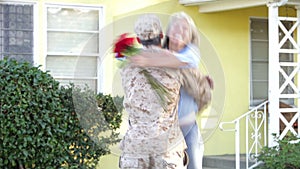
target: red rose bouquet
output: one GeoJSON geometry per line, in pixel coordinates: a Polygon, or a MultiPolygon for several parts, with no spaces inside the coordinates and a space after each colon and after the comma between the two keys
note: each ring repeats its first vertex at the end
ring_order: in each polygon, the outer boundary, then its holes
{"type": "Polygon", "coordinates": [[[114,48],[115,58],[121,61],[122,61],[120,67],[123,67],[126,63],[127,65],[127,57],[129,57],[138,54],[142,48],[142,46],[140,43],[140,42],[139,38],[132,36],[126,33],[125,33],[121,35],[120,35],[118,39],[116,41],[114,45],[114,48]]]}
{"type": "MultiPolygon", "coordinates": [[[[138,54],[141,50],[142,49],[142,45],[140,42],[139,38],[130,35],[126,33],[125,33],[121,35],[120,35],[118,39],[115,41],[114,48],[115,58],[121,61],[121,65],[120,66],[121,68],[125,66],[128,62],[127,58],[134,55],[138,54]]],[[[167,100],[170,96],[163,84],[153,77],[146,69],[142,69],[141,73],[143,73],[153,90],[155,90],[157,95],[164,110],[166,111],[167,105],[167,100]]]]}

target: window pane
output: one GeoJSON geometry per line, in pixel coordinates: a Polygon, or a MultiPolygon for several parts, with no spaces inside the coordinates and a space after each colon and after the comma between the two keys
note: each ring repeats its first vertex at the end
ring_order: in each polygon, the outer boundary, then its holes
{"type": "Polygon", "coordinates": [[[268,49],[268,41],[252,41],[252,59],[255,60],[262,60],[267,61],[268,59],[268,50],[265,49],[268,49]]]}
{"type": "Polygon", "coordinates": [[[32,32],[24,31],[14,31],[16,30],[6,31],[4,29],[4,39],[7,39],[7,43],[4,44],[4,52],[12,54],[15,53],[32,53],[33,51],[32,46],[32,41],[33,37],[32,36],[32,32]]]}
{"type": "Polygon", "coordinates": [[[49,32],[48,35],[48,52],[56,52],[77,53],[81,53],[85,52],[92,53],[98,53],[98,36],[95,34],[84,33],[62,32],[49,32]]]}
{"type": "Polygon", "coordinates": [[[7,4],[0,4],[0,52],[1,58],[6,57],[14,58],[18,60],[27,61],[33,63],[33,5],[21,5],[13,4],[15,5],[7,4]]]}
{"type": "Polygon", "coordinates": [[[253,82],[253,93],[255,97],[256,100],[264,100],[268,98],[268,82],[253,82]]]}
{"type": "Polygon", "coordinates": [[[251,22],[251,38],[253,39],[268,40],[268,23],[267,19],[252,19],[251,22]]]}
{"type": "Polygon", "coordinates": [[[9,56],[9,58],[14,59],[18,61],[26,61],[30,63],[34,63],[29,61],[31,60],[32,62],[32,55],[30,54],[31,55],[21,54],[10,54],[5,56],[9,56]]]}
{"type": "Polygon", "coordinates": [[[47,67],[46,69],[55,77],[59,76],[60,77],[78,77],[78,78],[82,77],[86,78],[87,77],[92,77],[96,78],[97,76],[97,67],[95,63],[97,63],[97,58],[95,57],[88,57],[68,56],[48,56],[46,62],[47,60],[47,67]]]}
{"type": "Polygon", "coordinates": [[[47,21],[48,29],[61,29],[76,30],[97,31],[99,28],[99,12],[95,10],[91,10],[80,8],[73,9],[67,8],[53,7],[49,7],[47,13],[47,21]]]}
{"type": "Polygon", "coordinates": [[[256,62],[252,63],[252,80],[263,80],[267,81],[268,79],[268,63],[264,62],[256,62]]]}

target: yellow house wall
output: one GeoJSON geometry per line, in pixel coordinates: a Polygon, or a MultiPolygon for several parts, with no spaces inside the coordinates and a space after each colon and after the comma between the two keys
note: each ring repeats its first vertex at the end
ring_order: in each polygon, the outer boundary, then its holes
{"type": "MultiPolygon", "coordinates": [[[[211,41],[219,55],[222,64],[225,77],[226,87],[225,86],[226,93],[226,97],[223,116],[221,121],[231,121],[233,120],[242,114],[247,112],[249,107],[250,71],[249,73],[250,67],[250,46],[249,42],[250,34],[250,17],[267,17],[267,7],[256,7],[258,8],[253,8],[214,13],[210,14],[199,14],[199,28],[211,41]]],[[[215,133],[205,145],[205,155],[224,154],[234,154],[234,132],[224,132],[217,129],[215,133]]],[[[243,142],[241,142],[241,147],[245,147],[243,142]]],[[[241,132],[242,136],[244,131],[242,128],[241,132]]],[[[235,126],[227,126],[231,128],[235,126]]]]}
{"type": "MultiPolygon", "coordinates": [[[[201,33],[207,40],[213,48],[221,64],[220,68],[211,65],[210,72],[213,73],[217,70],[221,69],[224,74],[225,80],[224,86],[225,94],[225,100],[224,105],[221,105],[223,111],[221,121],[230,121],[242,114],[248,111],[249,105],[249,73],[250,67],[249,58],[250,54],[249,47],[249,39],[250,35],[249,24],[250,17],[263,17],[267,18],[268,14],[268,10],[266,6],[213,13],[207,13],[203,14],[198,12],[198,6],[190,6],[186,7],[178,3],[178,0],[115,0],[41,0],[37,1],[39,9],[39,30],[45,30],[44,24],[46,25],[43,15],[45,11],[43,11],[45,3],[83,4],[98,5],[103,5],[104,9],[105,25],[111,24],[116,21],[121,20],[125,17],[129,17],[133,15],[145,13],[146,12],[157,13],[161,15],[168,15],[174,12],[183,11],[192,16],[201,33]]],[[[234,154],[234,133],[230,132],[223,132],[217,129],[205,144],[205,155],[234,154]]],[[[98,169],[113,169],[118,168],[118,153],[102,157],[98,169]]],[[[45,61],[44,44],[45,41],[44,36],[39,36],[40,46],[38,64],[44,65],[45,61]]],[[[209,59],[209,54],[205,50],[206,44],[201,44],[202,53],[205,53],[204,59],[209,59]]],[[[107,76],[108,85],[113,80],[112,76],[107,76]]],[[[108,59],[106,65],[112,65],[112,61],[108,59]]],[[[105,87],[108,92],[112,90],[109,85],[105,87]]],[[[224,83],[216,83],[216,88],[220,84],[224,83]]],[[[212,77],[218,78],[218,74],[212,77]]],[[[214,82],[218,82],[217,78],[214,82]]]]}

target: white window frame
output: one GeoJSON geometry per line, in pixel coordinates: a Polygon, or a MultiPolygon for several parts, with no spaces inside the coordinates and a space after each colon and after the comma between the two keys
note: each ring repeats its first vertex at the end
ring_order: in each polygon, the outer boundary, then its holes
{"type": "MultiPolygon", "coordinates": [[[[99,23],[98,28],[99,30],[95,33],[98,33],[98,37],[100,40],[100,32],[104,25],[104,19],[105,21],[104,12],[104,6],[100,5],[93,5],[79,4],[53,3],[46,3],[44,7],[44,13],[45,27],[44,25],[45,31],[44,33],[45,37],[45,44],[44,48],[45,50],[45,54],[44,58],[45,62],[44,64],[45,66],[47,65],[46,61],[48,60],[46,59],[48,55],[61,55],[68,56],[68,54],[59,52],[60,53],[48,53],[47,45],[48,47],[47,41],[48,37],[47,36],[48,31],[47,24],[48,24],[47,17],[47,11],[48,7],[57,7],[74,9],[79,8],[87,8],[90,10],[98,10],[99,12],[99,19],[98,17],[99,23]]],[[[91,56],[96,56],[97,58],[97,78],[96,76],[97,84],[97,93],[101,93],[103,92],[105,75],[104,71],[104,67],[101,64],[102,59],[100,48],[101,50],[100,44],[101,46],[100,42],[98,47],[98,51],[97,55],[85,54],[91,56]]],[[[67,78],[67,76],[65,77],[58,77],[61,78],[67,78]]],[[[74,55],[74,53],[71,54],[74,55]]]]}
{"type": "Polygon", "coordinates": [[[33,66],[37,66],[39,65],[38,61],[39,57],[38,51],[39,47],[40,47],[38,41],[40,32],[39,34],[38,24],[39,26],[38,11],[38,7],[37,2],[36,0],[32,1],[27,0],[10,0],[8,1],[1,1],[0,4],[16,5],[32,5],[33,7],[33,66]]]}
{"type": "MultiPolygon", "coordinates": [[[[250,17],[249,22],[249,42],[250,48],[249,53],[250,51],[249,64],[250,65],[249,70],[250,74],[249,79],[250,87],[249,94],[250,98],[249,101],[249,105],[250,109],[254,107],[256,106],[254,105],[258,105],[261,102],[263,102],[263,100],[254,100],[253,92],[252,73],[252,39],[253,41],[251,34],[251,28],[252,20],[267,20],[267,18],[250,17]]],[[[268,97],[268,95],[266,95],[266,100],[268,97]]],[[[268,45],[268,40],[266,42],[268,45]]],[[[268,79],[265,80],[268,81],[268,79]]],[[[268,73],[267,71],[266,73],[268,73]]]]}
{"type": "MultiPolygon", "coordinates": [[[[252,17],[250,17],[249,26],[250,29],[249,33],[250,49],[249,66],[250,64],[249,70],[250,74],[249,79],[250,86],[249,95],[250,96],[249,103],[249,109],[251,109],[255,107],[257,105],[261,103],[266,100],[252,100],[254,99],[253,92],[252,74],[252,40],[253,40],[251,36],[251,21],[254,20],[266,20],[264,21],[268,22],[268,18],[252,17]],[[254,104],[251,104],[252,103],[254,104]]],[[[292,105],[294,104],[292,99],[288,99],[290,100],[283,101],[287,104],[292,105]]],[[[269,56],[267,56],[267,60],[266,60],[269,64],[269,56]]],[[[268,99],[268,93],[266,96],[266,99],[268,99]]],[[[269,39],[265,42],[268,43],[269,39]]],[[[266,79],[267,83],[268,81],[270,80],[266,79]]],[[[267,74],[270,72],[266,72],[267,74]]],[[[267,51],[268,53],[268,48],[267,51]]],[[[268,28],[267,29],[268,31],[268,28]]]]}

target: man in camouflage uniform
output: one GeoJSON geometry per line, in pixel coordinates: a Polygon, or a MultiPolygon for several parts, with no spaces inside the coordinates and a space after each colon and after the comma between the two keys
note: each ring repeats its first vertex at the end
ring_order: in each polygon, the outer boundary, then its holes
{"type": "MultiPolygon", "coordinates": [[[[185,152],[186,146],[178,121],[178,106],[180,85],[184,85],[188,88],[190,88],[189,93],[193,93],[193,97],[198,97],[199,103],[201,99],[200,95],[206,92],[197,87],[200,82],[199,77],[201,74],[195,70],[186,69],[184,70],[165,68],[142,68],[129,64],[121,70],[122,83],[125,93],[124,102],[124,106],[129,115],[129,127],[120,145],[122,152],[120,159],[120,168],[125,169],[186,169],[186,156],[185,152]],[[161,103],[157,97],[157,93],[152,88],[147,79],[141,71],[146,70],[164,86],[168,92],[167,105],[166,109],[162,107],[161,103]]],[[[153,52],[159,52],[162,35],[161,25],[159,19],[154,15],[143,15],[137,21],[135,27],[135,32],[143,44],[148,46],[146,50],[153,52]]]]}

